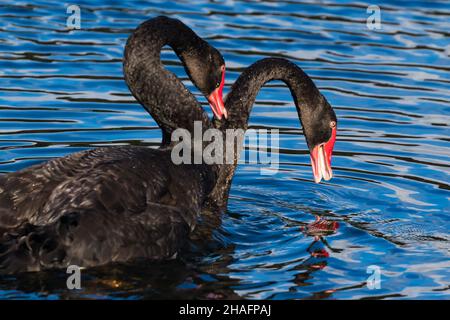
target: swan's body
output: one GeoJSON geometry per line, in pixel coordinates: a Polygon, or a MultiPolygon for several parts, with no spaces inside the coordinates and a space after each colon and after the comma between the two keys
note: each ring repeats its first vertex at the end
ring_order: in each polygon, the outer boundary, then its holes
{"type": "Polygon", "coordinates": [[[174,165],[171,159],[170,135],[177,127],[193,132],[193,121],[202,121],[203,129],[214,128],[224,130],[231,128],[246,129],[250,112],[258,91],[267,82],[274,79],[283,80],[290,88],[305,130],[305,135],[312,154],[315,149],[331,159],[331,152],[325,153],[334,142],[336,118],[332,109],[306,74],[294,64],[282,59],[264,59],[249,67],[237,80],[226,100],[225,109],[221,100],[223,81],[223,60],[216,50],[205,43],[179,21],[166,18],[156,18],[143,23],[129,39],[125,53],[124,66],[125,78],[133,94],[154,118],[163,131],[163,143],[161,149],[150,149],[142,147],[108,147],[79,152],[0,177],[0,272],[34,271],[73,264],[86,267],[117,261],[126,261],[137,258],[168,259],[175,257],[188,241],[190,231],[195,228],[199,216],[204,209],[219,210],[226,208],[228,196],[238,157],[235,153],[235,164],[213,165],[174,165]],[[207,97],[213,107],[216,119],[228,116],[228,120],[211,122],[195,98],[174,75],[162,68],[158,52],[165,43],[171,45],[182,60],[192,80],[207,97]],[[179,28],[181,41],[177,41],[171,25],[179,28]],[[208,68],[201,68],[199,57],[208,62],[208,68]],[[153,35],[161,31],[165,38],[161,40],[153,35]]]}
{"type": "Polygon", "coordinates": [[[71,264],[86,266],[98,265],[113,261],[125,261],[135,258],[168,259],[175,256],[183,245],[201,210],[204,199],[214,185],[214,178],[209,167],[204,165],[173,165],[170,159],[170,151],[124,146],[125,147],[100,148],[76,153],[19,171],[0,178],[0,232],[4,232],[0,248],[0,260],[5,272],[21,270],[31,271],[71,264]]]}

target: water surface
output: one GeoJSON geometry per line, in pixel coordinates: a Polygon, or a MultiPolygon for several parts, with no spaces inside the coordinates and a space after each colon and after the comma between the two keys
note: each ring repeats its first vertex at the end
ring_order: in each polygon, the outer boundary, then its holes
{"type": "MultiPolygon", "coordinates": [[[[161,137],[158,127],[130,94],[123,80],[121,60],[124,44],[131,31],[145,19],[162,14],[181,19],[222,52],[227,64],[226,92],[244,68],[259,59],[269,56],[285,57],[295,62],[310,75],[336,111],[339,121],[338,136],[333,159],[334,179],[317,185],[313,182],[309,156],[289,90],[282,83],[272,82],[259,93],[251,118],[251,128],[280,128],[280,165],[278,173],[268,176],[260,175],[262,164],[241,164],[234,179],[228,209],[221,222],[202,229],[201,245],[182,260],[155,265],[147,262],[102,267],[83,271],[82,291],[67,291],[64,271],[0,277],[0,298],[129,298],[133,299],[154,298],[339,299],[383,298],[428,299],[448,299],[450,295],[449,125],[450,121],[450,7],[446,1],[376,1],[381,8],[382,30],[369,30],[366,25],[368,3],[344,1],[314,3],[309,1],[181,1],[176,4],[163,1],[75,1],[81,8],[81,30],[67,31],[66,26],[66,7],[59,1],[36,0],[29,4],[23,1],[0,4],[0,172],[12,172],[49,159],[96,146],[129,144],[158,147],[161,137]],[[301,232],[301,228],[314,220],[316,215],[339,222],[340,227],[334,234],[318,239],[301,232]],[[381,289],[371,290],[366,286],[368,266],[378,266],[381,271],[381,289]]],[[[189,81],[178,59],[169,49],[162,53],[163,60],[206,105],[205,100],[189,81]]]]}

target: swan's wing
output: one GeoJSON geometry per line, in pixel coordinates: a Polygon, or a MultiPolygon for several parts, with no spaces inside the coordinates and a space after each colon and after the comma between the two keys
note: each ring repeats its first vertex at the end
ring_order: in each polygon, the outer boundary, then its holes
{"type": "MultiPolygon", "coordinates": [[[[152,186],[157,194],[164,184],[164,177],[168,177],[161,163],[165,159],[158,150],[143,148],[120,147],[116,148],[101,148],[83,151],[59,158],[12,173],[0,177],[0,230],[20,224],[26,221],[33,223],[42,224],[42,221],[48,221],[49,208],[57,207],[57,202],[65,203],[76,196],[78,201],[82,202],[83,188],[94,188],[101,183],[102,176],[110,176],[110,180],[115,183],[122,180],[127,179],[129,185],[122,185],[119,190],[111,190],[119,194],[124,194],[124,189],[131,200],[134,194],[131,188],[135,182],[143,179],[136,179],[133,175],[145,173],[149,169],[154,169],[153,176],[159,176],[159,182],[152,186]],[[138,166],[142,167],[150,162],[149,168],[140,170],[138,166]],[[72,184],[72,189],[67,187],[72,184]]],[[[114,201],[114,195],[110,197],[110,202],[114,201]]],[[[74,206],[81,203],[73,203],[74,206]]],[[[136,188],[142,189],[141,185],[136,188]]]]}
{"type": "Polygon", "coordinates": [[[64,178],[59,171],[53,171],[51,166],[63,162],[62,158],[49,163],[33,166],[23,170],[13,173],[4,175],[0,177],[0,235],[6,230],[18,226],[24,221],[30,218],[40,210],[52,191],[64,178]]]}
{"type": "Polygon", "coordinates": [[[98,149],[88,150],[72,154],[68,156],[54,159],[37,165],[32,166],[20,171],[4,175],[0,177],[0,236],[1,230],[16,226],[27,220],[31,220],[38,215],[45,204],[57,186],[67,180],[72,179],[81,173],[85,172],[96,166],[100,162],[104,161],[108,154],[103,147],[98,149]]]}

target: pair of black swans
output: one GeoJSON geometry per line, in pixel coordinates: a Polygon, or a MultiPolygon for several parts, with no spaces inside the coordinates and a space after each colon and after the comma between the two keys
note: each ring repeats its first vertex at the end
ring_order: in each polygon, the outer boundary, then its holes
{"type": "Polygon", "coordinates": [[[180,21],[165,17],[157,17],[144,22],[132,33],[126,44],[123,63],[125,80],[134,97],[150,113],[162,130],[162,146],[158,149],[129,146],[106,147],[83,151],[4,175],[0,175],[0,274],[60,268],[74,265],[88,267],[137,259],[161,260],[172,259],[184,248],[203,211],[221,212],[226,209],[228,196],[238,157],[235,153],[235,164],[174,164],[171,159],[171,133],[178,128],[183,128],[193,133],[194,121],[201,121],[203,128],[230,129],[247,129],[250,112],[261,87],[270,80],[281,80],[288,86],[293,97],[311,155],[311,160],[315,181],[332,178],[331,157],[336,135],[336,116],[332,108],[310,79],[299,67],[285,59],[269,58],[259,60],[243,71],[232,87],[224,102],[221,95],[225,80],[225,62],[220,53],[180,21]],[[192,82],[206,97],[215,115],[211,121],[198,101],[175,75],[164,68],[160,60],[161,48],[166,45],[170,46],[181,60],[192,82]]]}

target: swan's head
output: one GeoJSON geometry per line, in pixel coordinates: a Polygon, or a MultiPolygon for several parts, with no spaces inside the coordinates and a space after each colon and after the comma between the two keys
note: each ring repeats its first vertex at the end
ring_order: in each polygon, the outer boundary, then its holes
{"type": "Polygon", "coordinates": [[[329,181],[332,177],[331,160],[337,132],[337,119],[334,111],[322,95],[321,97],[320,95],[318,104],[312,108],[307,112],[302,113],[302,122],[306,139],[310,152],[311,163],[315,182],[318,183],[323,179],[329,181]]]}
{"type": "Polygon", "coordinates": [[[227,118],[227,113],[223,101],[223,89],[225,82],[225,62],[219,51],[204,41],[202,44],[197,46],[193,50],[188,50],[182,54],[182,59],[184,60],[188,74],[191,80],[207,99],[213,112],[215,117],[220,120],[223,117],[227,118]]]}

